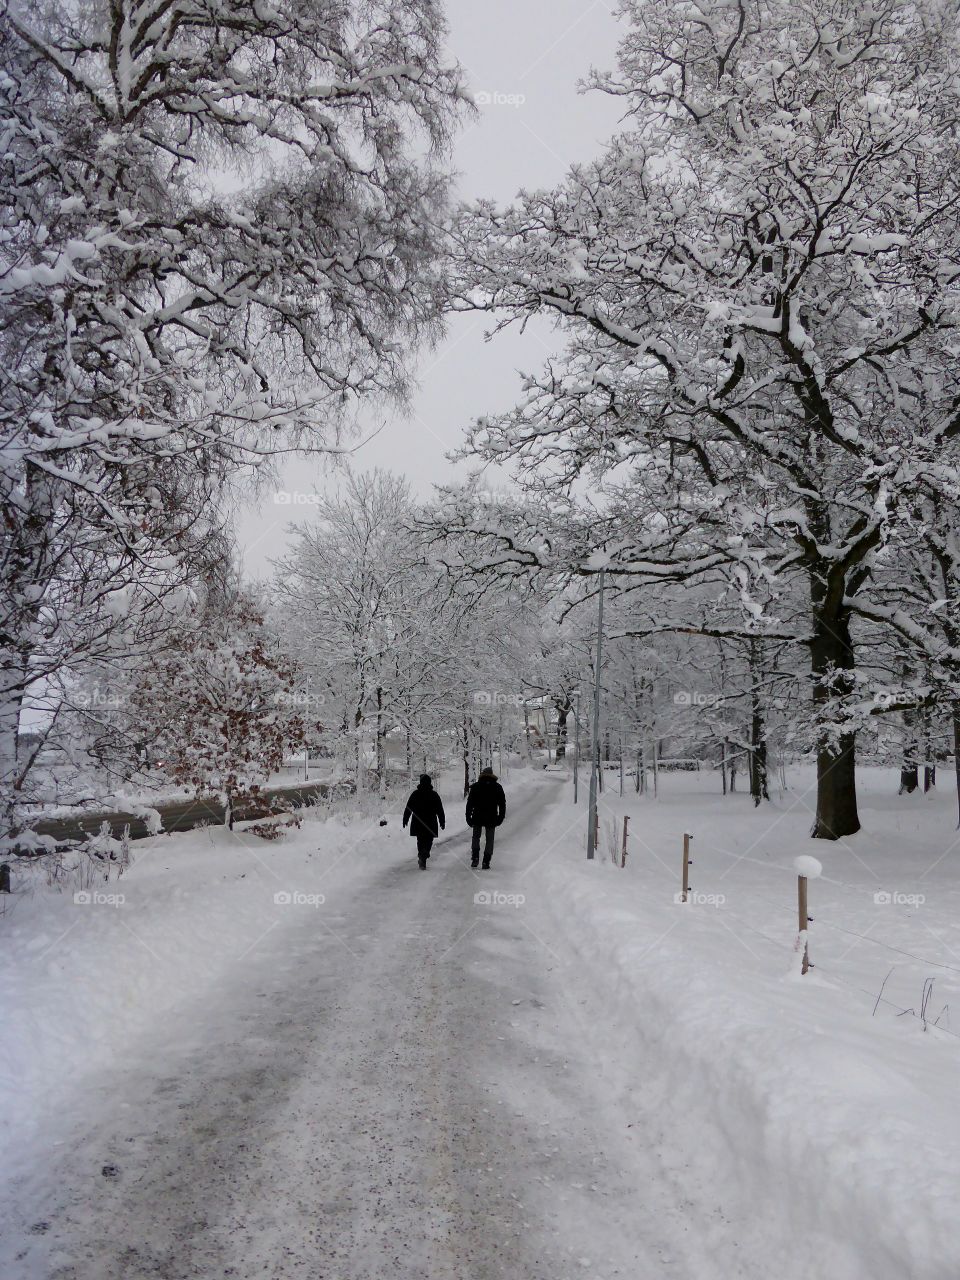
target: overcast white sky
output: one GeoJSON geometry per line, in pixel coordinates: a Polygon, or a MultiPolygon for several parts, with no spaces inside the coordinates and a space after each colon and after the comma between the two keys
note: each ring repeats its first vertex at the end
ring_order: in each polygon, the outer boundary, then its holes
{"type": "MultiPolygon", "coordinates": [[[[590,158],[616,128],[620,106],[600,93],[577,94],[576,85],[592,66],[611,67],[620,28],[606,0],[447,0],[450,52],[466,70],[472,92],[492,98],[460,135],[452,157],[462,197],[486,196],[505,202],[521,189],[554,185],[573,161],[590,158]]],[[[510,331],[487,344],[482,338],[489,321],[480,316],[451,317],[446,341],[419,361],[418,386],[410,419],[388,419],[384,429],[355,455],[353,465],[363,470],[380,466],[407,476],[417,496],[429,497],[432,485],[450,479],[456,472],[444,455],[460,444],[464,430],[476,416],[508,408],[519,396],[518,369],[535,370],[556,340],[546,326],[529,327],[524,337],[510,331]]],[[[241,512],[238,531],[247,571],[256,577],[270,573],[270,560],[284,550],[288,521],[307,517],[310,507],[277,505],[271,491],[241,512]]],[[[299,460],[285,466],[284,489],[305,494],[332,483],[322,463],[299,460]]],[[[370,414],[371,427],[382,421],[382,415],[370,414]]]]}

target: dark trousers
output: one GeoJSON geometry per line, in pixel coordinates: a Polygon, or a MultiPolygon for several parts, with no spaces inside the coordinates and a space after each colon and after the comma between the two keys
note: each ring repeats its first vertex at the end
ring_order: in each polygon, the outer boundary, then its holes
{"type": "Polygon", "coordinates": [[[485,841],[483,853],[483,864],[489,865],[492,855],[496,828],[494,826],[472,825],[472,836],[471,851],[472,861],[476,862],[479,858],[481,833],[485,832],[485,841]]]}
{"type": "Polygon", "coordinates": [[[434,841],[434,836],[428,833],[422,834],[418,833],[416,838],[417,842],[417,853],[419,859],[425,859],[430,856],[432,845],[434,841]]]}

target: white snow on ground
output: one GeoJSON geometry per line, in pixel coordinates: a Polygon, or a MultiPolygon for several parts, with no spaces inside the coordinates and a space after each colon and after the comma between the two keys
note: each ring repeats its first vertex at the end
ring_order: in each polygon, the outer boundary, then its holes
{"type": "Polygon", "coordinates": [[[561,777],[514,770],[506,780],[509,809],[490,873],[471,872],[455,776],[443,779],[449,829],[423,874],[398,819],[309,820],[281,846],[215,829],[135,843],[135,866],[99,889],[124,901],[74,904],[70,895],[16,895],[0,922],[3,1002],[1,1275],[12,1280],[215,1276],[315,1278],[644,1276],[952,1280],[960,1273],[960,1234],[952,1204],[960,1173],[960,1125],[954,1100],[960,1042],[942,1006],[960,1010],[960,930],[952,795],[896,797],[896,775],[864,772],[863,833],[838,845],[816,844],[824,875],[810,883],[812,973],[798,977],[795,857],[810,853],[808,776],[755,812],[746,796],[720,798],[714,775],[661,775],[659,799],[604,795],[601,858],[584,861],[585,807],[561,777]],[[693,832],[692,901],[676,904],[683,829],[693,832]],[[610,861],[611,825],[632,814],[627,867],[610,861]],[[927,1030],[918,1016],[928,977],[927,1030]]]}
{"type": "Polygon", "coordinates": [[[618,795],[619,779],[609,775],[602,808],[601,862],[588,866],[563,831],[566,814],[555,810],[549,832],[568,856],[543,859],[544,888],[569,911],[566,935],[596,982],[604,1018],[636,1027],[630,1052],[636,1087],[664,1118],[686,1176],[715,1177],[727,1214],[739,1221],[759,1212],[777,1222],[784,1255],[770,1254],[770,1274],[777,1274],[795,1248],[808,1259],[809,1275],[946,1279],[960,1275],[960,1231],[955,1192],[960,1180],[960,1115],[956,1103],[960,1047],[960,843],[956,828],[956,796],[948,773],[938,793],[898,797],[896,771],[863,769],[860,776],[862,832],[836,844],[808,841],[814,796],[812,772],[795,771],[790,789],[755,811],[747,796],[720,797],[717,775],[662,774],[658,799],[618,795]],[[811,973],[799,977],[796,860],[814,847],[823,873],[809,883],[811,973]],[[683,831],[693,834],[690,899],[680,905],[683,831]],[[620,841],[622,813],[631,815],[626,869],[613,866],[613,827],[620,841]],[[812,1231],[830,1242],[828,1253],[804,1246],[812,1231]],[[927,980],[932,980],[925,1030],[921,1016],[927,980]]]}

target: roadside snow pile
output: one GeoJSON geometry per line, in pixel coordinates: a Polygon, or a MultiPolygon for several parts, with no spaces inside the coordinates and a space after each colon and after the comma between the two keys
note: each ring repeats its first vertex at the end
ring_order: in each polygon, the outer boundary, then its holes
{"type": "Polygon", "coordinates": [[[608,849],[591,865],[570,825],[569,793],[550,819],[557,851],[535,869],[555,903],[562,903],[566,942],[593,972],[599,1015],[631,1030],[630,1086],[623,1092],[626,1106],[634,1089],[671,1129],[670,1151],[685,1153],[675,1179],[713,1177],[727,1216],[770,1215],[784,1222],[785,1239],[802,1249],[805,1231],[825,1235],[836,1243],[832,1257],[811,1258],[811,1273],[837,1280],[947,1280],[960,1275],[956,1190],[960,1182],[960,1112],[956,1104],[960,1043],[945,1006],[960,1011],[960,876],[949,853],[956,841],[951,795],[897,798],[895,776],[878,771],[864,780],[863,831],[853,839],[809,849],[809,778],[801,777],[772,805],[754,811],[748,797],[710,796],[710,775],[662,777],[659,799],[603,797],[600,828],[631,814],[628,866],[615,868],[608,849]],[[797,945],[797,874],[810,879],[810,973],[800,978],[797,945]],[[683,831],[695,833],[691,899],[677,905],[683,831]]]}

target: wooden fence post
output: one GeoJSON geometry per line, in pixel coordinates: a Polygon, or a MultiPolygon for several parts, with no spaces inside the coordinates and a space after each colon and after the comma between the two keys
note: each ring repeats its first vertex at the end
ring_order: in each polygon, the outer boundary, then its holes
{"type": "Polygon", "coordinates": [[[627,855],[627,848],[628,830],[629,816],[624,814],[623,821],[623,830],[621,856],[621,868],[625,867],[627,855]]]}
{"type": "Polygon", "coordinates": [[[4,863],[0,865],[0,893],[11,893],[10,868],[10,864],[4,863]]]}
{"type": "Polygon", "coordinates": [[[807,931],[809,921],[807,895],[807,877],[803,875],[798,875],[798,900],[799,928],[800,934],[803,938],[803,955],[801,969],[801,973],[805,975],[810,967],[808,951],[807,931]]]}
{"type": "Polygon", "coordinates": [[[682,902],[688,902],[689,887],[689,868],[691,864],[690,853],[690,843],[693,837],[688,833],[684,833],[683,840],[682,885],[682,902]]]}
{"type": "Polygon", "coordinates": [[[795,950],[799,950],[802,938],[803,950],[801,972],[804,976],[814,966],[809,958],[809,925],[812,919],[808,913],[808,880],[820,878],[823,868],[819,860],[811,855],[800,855],[794,859],[794,868],[798,877],[798,923],[799,933],[795,950]]]}

